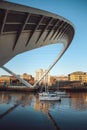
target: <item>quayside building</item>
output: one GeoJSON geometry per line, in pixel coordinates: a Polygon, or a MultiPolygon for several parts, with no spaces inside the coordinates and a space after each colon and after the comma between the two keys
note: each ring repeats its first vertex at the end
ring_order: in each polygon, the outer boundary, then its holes
{"type": "Polygon", "coordinates": [[[81,81],[83,83],[87,83],[87,72],[77,71],[76,72],[70,73],[68,76],[69,80],[72,81],[81,81]]]}

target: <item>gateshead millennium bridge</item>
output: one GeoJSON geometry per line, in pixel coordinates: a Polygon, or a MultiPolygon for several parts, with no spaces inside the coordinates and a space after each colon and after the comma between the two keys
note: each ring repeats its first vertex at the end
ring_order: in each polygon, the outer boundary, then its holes
{"type": "Polygon", "coordinates": [[[74,34],[74,28],[72,23],[66,19],[60,16],[49,12],[34,8],[17,4],[12,3],[4,1],[0,2],[0,67],[2,68],[19,79],[22,83],[29,87],[34,87],[41,79],[47,75],[47,74],[53,67],[58,61],[64,53],[69,46],[73,38],[74,34]],[[48,69],[48,70],[33,86],[28,83],[24,80],[20,78],[14,73],[5,67],[3,65],[6,63],[14,57],[19,54],[33,49],[52,44],[60,44],[58,43],[63,43],[63,45],[64,45],[62,50],[58,56],[52,64],[48,69]]]}

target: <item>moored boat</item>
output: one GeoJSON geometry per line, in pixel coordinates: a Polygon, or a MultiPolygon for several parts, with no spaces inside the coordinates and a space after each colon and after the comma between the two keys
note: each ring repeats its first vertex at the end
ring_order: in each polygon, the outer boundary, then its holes
{"type": "Polygon", "coordinates": [[[43,95],[39,95],[39,100],[52,101],[61,101],[61,100],[60,96],[58,96],[55,94],[51,94],[47,93],[47,95],[45,92],[45,96],[43,93],[43,95]]]}
{"type": "Polygon", "coordinates": [[[66,92],[64,91],[55,91],[56,94],[61,95],[66,95],[66,92]]]}
{"type": "Polygon", "coordinates": [[[55,95],[56,94],[61,97],[69,98],[71,96],[67,94],[66,91],[55,91],[55,95]]]}

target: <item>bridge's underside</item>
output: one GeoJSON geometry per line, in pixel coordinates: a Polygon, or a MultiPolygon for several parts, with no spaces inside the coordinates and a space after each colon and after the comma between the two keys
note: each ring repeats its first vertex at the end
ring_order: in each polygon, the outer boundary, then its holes
{"type": "Polygon", "coordinates": [[[4,65],[7,62],[11,59],[16,55],[23,52],[36,48],[50,44],[57,43],[63,43],[67,44],[66,46],[68,47],[69,43],[70,44],[74,34],[74,30],[72,25],[69,21],[64,18],[54,14],[48,12],[33,8],[21,5],[11,3],[7,2],[3,1],[5,2],[0,2],[0,66],[4,65]]]}
{"type": "Polygon", "coordinates": [[[37,9],[30,7],[24,6],[3,1],[1,2],[0,3],[0,67],[2,66],[15,56],[20,53],[44,46],[51,44],[58,43],[63,43],[64,45],[64,49],[60,56],[60,58],[70,44],[73,38],[74,34],[74,29],[72,23],[66,19],[62,17],[52,13],[37,9]]]}

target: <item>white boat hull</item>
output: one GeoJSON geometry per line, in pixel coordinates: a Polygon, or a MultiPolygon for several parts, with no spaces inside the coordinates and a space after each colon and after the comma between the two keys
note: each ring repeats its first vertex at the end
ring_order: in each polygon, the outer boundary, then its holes
{"type": "Polygon", "coordinates": [[[62,95],[66,95],[66,92],[64,91],[55,91],[56,94],[62,95]]]}
{"type": "Polygon", "coordinates": [[[54,93],[46,92],[43,92],[39,93],[39,96],[49,96],[47,95],[52,96],[56,96],[58,94],[54,93]]]}
{"type": "Polygon", "coordinates": [[[57,94],[57,96],[65,98],[69,98],[71,96],[67,95],[68,94],[64,91],[55,91],[55,94],[57,94]]]}
{"type": "Polygon", "coordinates": [[[52,96],[49,95],[45,96],[39,96],[39,100],[52,101],[60,101],[62,99],[58,96],[52,96]]]}

